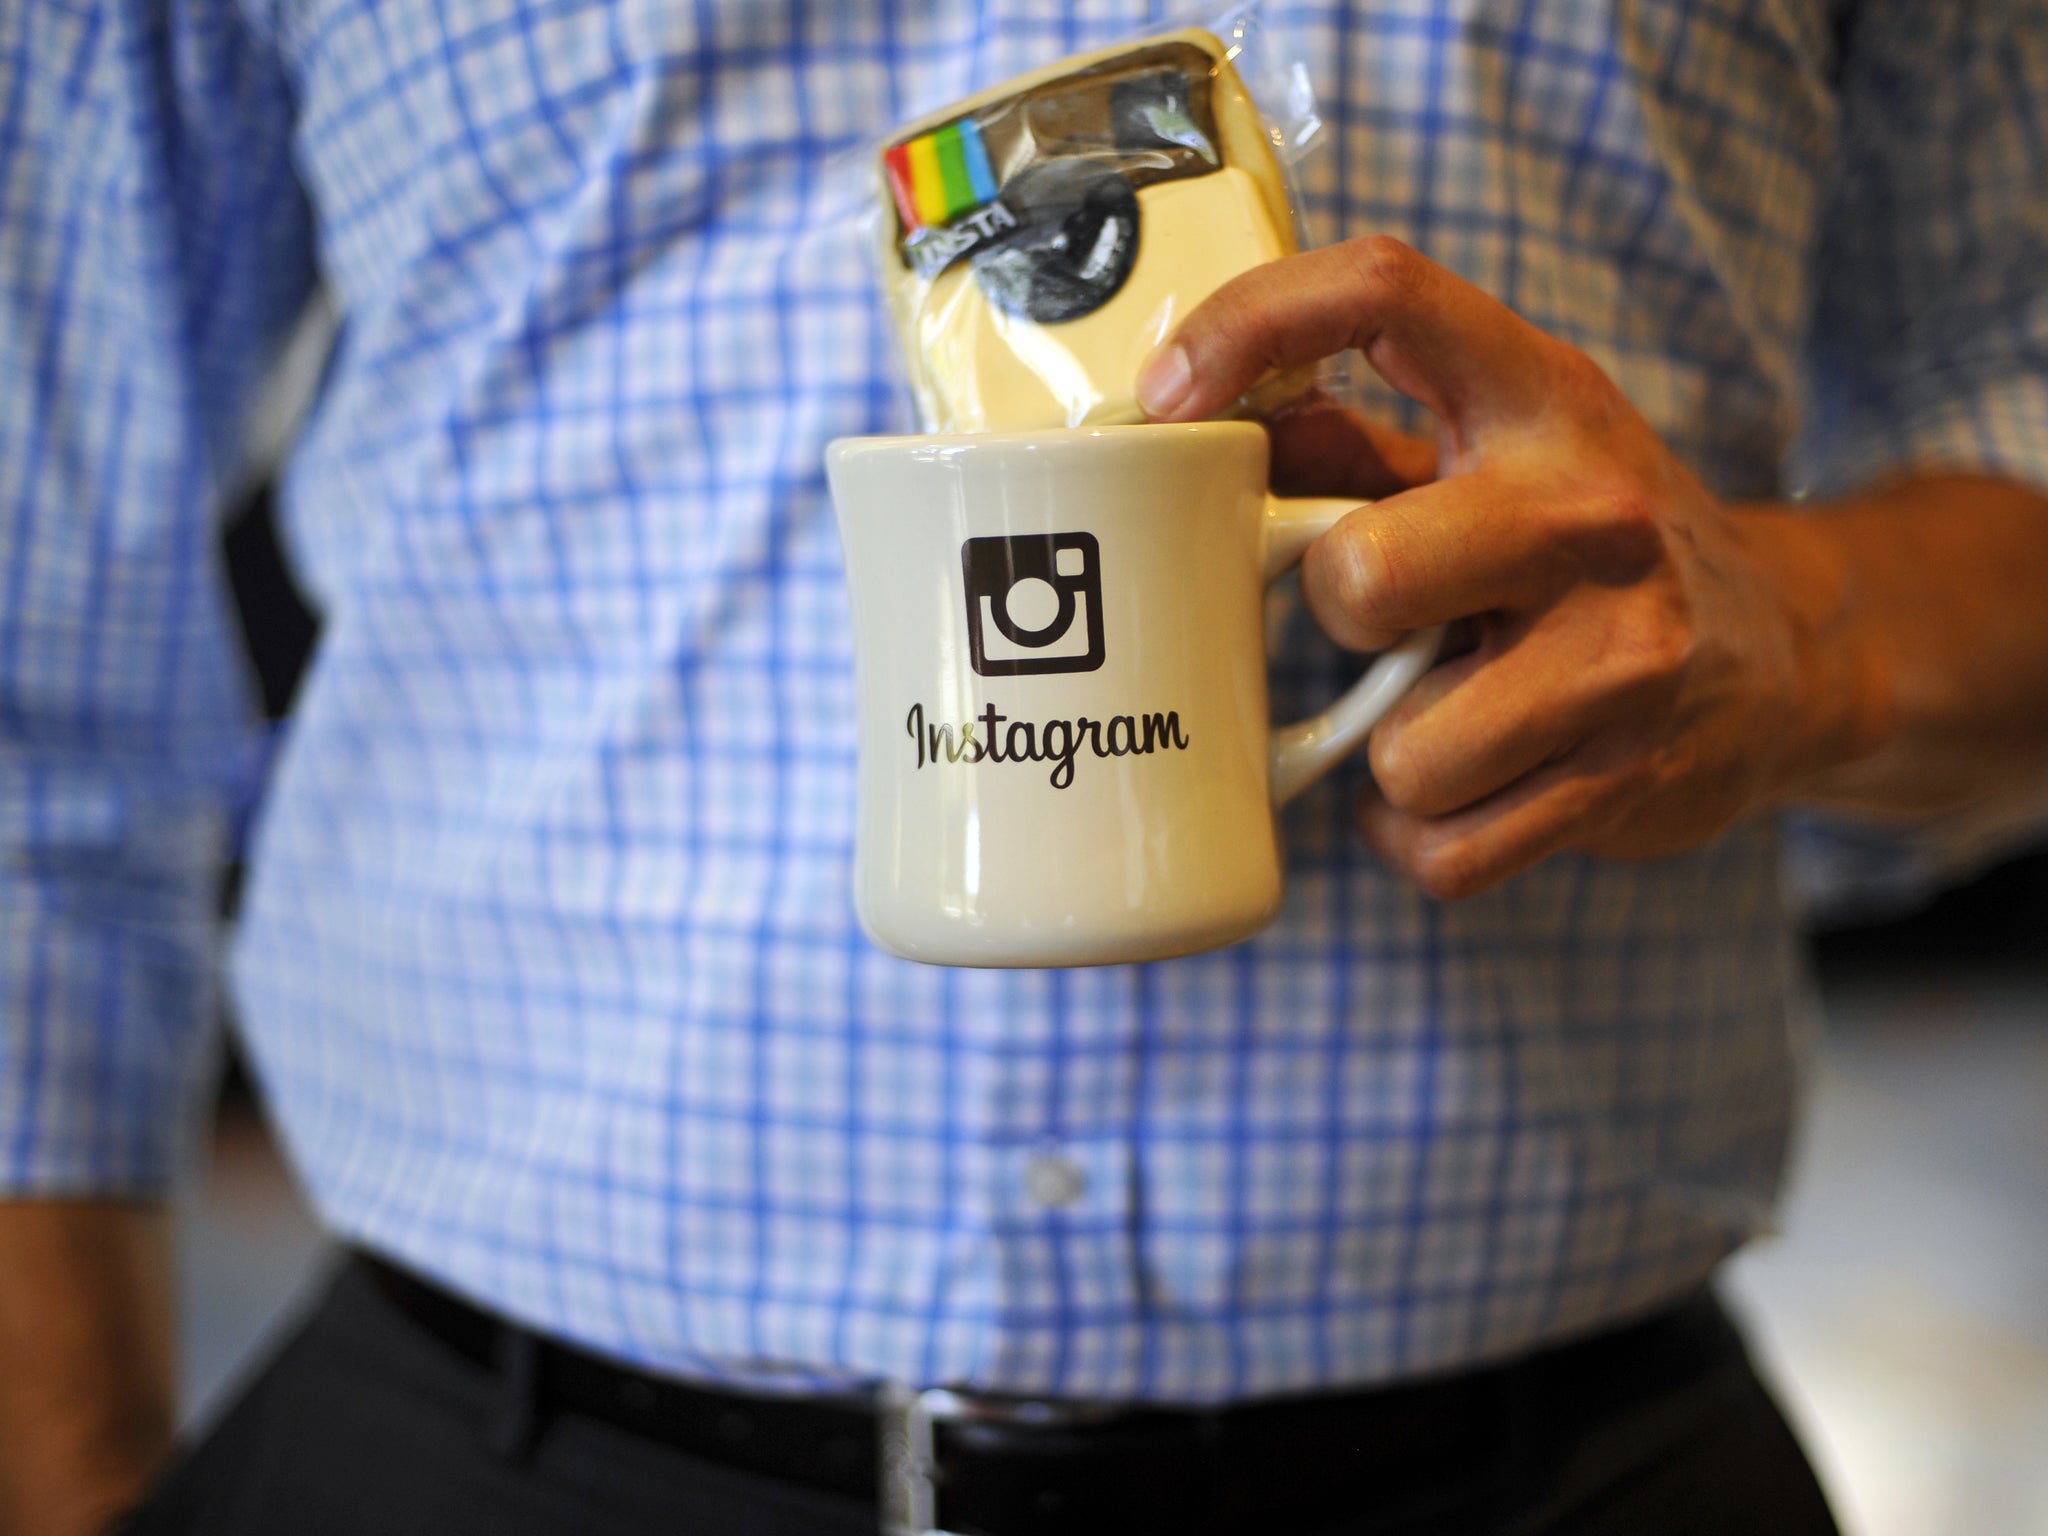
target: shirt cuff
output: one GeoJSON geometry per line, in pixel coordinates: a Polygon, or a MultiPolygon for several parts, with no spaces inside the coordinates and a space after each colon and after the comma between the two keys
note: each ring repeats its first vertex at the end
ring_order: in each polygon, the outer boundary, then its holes
{"type": "MultiPolygon", "coordinates": [[[[161,1198],[189,1159],[197,1105],[214,1061],[218,933],[214,895],[227,818],[209,810],[72,794],[59,801],[42,794],[0,839],[0,1197],[161,1198]]],[[[19,798],[0,810],[24,810],[19,798]]]]}
{"type": "Polygon", "coordinates": [[[1905,473],[1973,473],[2009,479],[2048,494],[2048,378],[2029,373],[1969,386],[1931,406],[1883,420],[1867,420],[1859,429],[1821,450],[1793,476],[1810,495],[1830,499],[1845,496],[1905,473]]]}

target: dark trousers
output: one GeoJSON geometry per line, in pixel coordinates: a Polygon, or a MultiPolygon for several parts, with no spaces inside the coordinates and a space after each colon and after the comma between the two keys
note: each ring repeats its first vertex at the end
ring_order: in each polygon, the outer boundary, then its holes
{"type": "MultiPolygon", "coordinates": [[[[574,1412],[545,1414],[531,1443],[516,1456],[493,1449],[493,1426],[503,1424],[506,1384],[427,1334],[354,1269],[343,1272],[315,1311],[207,1436],[172,1468],[124,1536],[857,1536],[873,1536],[874,1505],[726,1467],[574,1412]]],[[[1407,1487],[1389,1506],[1361,1487],[1356,1515],[1306,1533],[1254,1520],[1243,1529],[1258,1536],[1838,1536],[1813,1474],[1723,1313],[1704,1297],[1688,1320],[1688,1346],[1669,1368],[1575,1371],[1520,1407],[1505,1444],[1421,1492],[1407,1487]]],[[[1178,1521],[1157,1536],[1183,1536],[1178,1521]]]]}

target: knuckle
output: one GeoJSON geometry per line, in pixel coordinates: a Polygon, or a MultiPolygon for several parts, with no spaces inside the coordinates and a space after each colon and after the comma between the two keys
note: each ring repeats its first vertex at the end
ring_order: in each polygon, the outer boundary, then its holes
{"type": "Polygon", "coordinates": [[[1386,615],[1394,605],[1401,578],[1387,548],[1359,518],[1350,519],[1319,541],[1314,553],[1318,583],[1352,629],[1360,634],[1384,630],[1386,615]]]}
{"type": "Polygon", "coordinates": [[[1430,262],[1412,247],[1391,236],[1377,234],[1361,237],[1349,243],[1348,248],[1361,276],[1401,297],[1411,297],[1424,291],[1430,285],[1433,275],[1430,262]]]}
{"type": "Polygon", "coordinates": [[[1667,636],[1634,635],[1614,642],[1599,690],[1631,719],[1659,718],[1678,695],[1683,664],[1679,649],[1667,636]]]}
{"type": "Polygon", "coordinates": [[[1661,521],[1658,507],[1646,488],[1632,477],[1622,476],[1596,493],[1593,505],[1593,517],[1597,527],[1624,538],[1655,534],[1661,543],[1661,521]]]}
{"type": "Polygon", "coordinates": [[[1614,653],[1624,686],[1632,690],[1646,690],[1660,696],[1674,689],[1692,665],[1696,649],[1695,632],[1687,614],[1662,606],[1645,621],[1632,624],[1615,640],[1614,653]]]}
{"type": "Polygon", "coordinates": [[[1669,541],[1663,510],[1656,496],[1633,476],[1618,469],[1608,469],[1562,484],[1548,506],[1543,528],[1552,554],[1580,577],[1605,587],[1629,587],[1645,582],[1670,564],[1669,541]]]}
{"type": "Polygon", "coordinates": [[[1591,355],[1579,347],[1560,341],[1559,346],[1563,349],[1562,368],[1570,382],[1590,393],[1604,394],[1614,389],[1610,377],[1591,355]]]}
{"type": "Polygon", "coordinates": [[[1621,411],[1626,408],[1620,391],[1604,368],[1586,352],[1563,341],[1557,341],[1558,353],[1554,365],[1554,376],[1585,418],[1595,425],[1606,425],[1621,411]]]}
{"type": "Polygon", "coordinates": [[[1391,723],[1372,733],[1368,749],[1368,761],[1374,780],[1389,803],[1412,816],[1433,814],[1430,789],[1432,776],[1415,747],[1412,732],[1401,728],[1398,723],[1391,723]]]}
{"type": "Polygon", "coordinates": [[[1609,581],[1637,581],[1658,567],[1666,557],[1665,533],[1661,511],[1654,497],[1633,479],[1625,479],[1594,492],[1586,510],[1582,545],[1596,574],[1609,581]]]}
{"type": "Polygon", "coordinates": [[[1650,791],[1657,777],[1657,765],[1646,755],[1631,755],[1612,765],[1603,773],[1590,776],[1567,801],[1562,812],[1562,821],[1581,835],[1606,824],[1650,791]]]}
{"type": "Polygon", "coordinates": [[[1483,865],[1468,846],[1459,840],[1423,841],[1411,851],[1409,872],[1427,894],[1441,901],[1456,901],[1477,893],[1485,885],[1483,865]]]}

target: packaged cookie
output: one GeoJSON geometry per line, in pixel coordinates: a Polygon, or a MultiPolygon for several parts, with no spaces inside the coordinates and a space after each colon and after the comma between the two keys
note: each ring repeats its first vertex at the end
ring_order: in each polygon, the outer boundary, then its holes
{"type": "MultiPolygon", "coordinates": [[[[1016,430],[1142,420],[1133,385],[1144,360],[1189,310],[1238,273],[1298,249],[1295,215],[1271,131],[1233,64],[1234,49],[1206,30],[1189,30],[1071,59],[1009,82],[910,125],[883,145],[879,169],[887,203],[879,223],[883,282],[924,427],[941,432],[1016,430]]],[[[1305,373],[1267,380],[1245,403],[1254,412],[1270,409],[1308,386],[1305,373]]]]}

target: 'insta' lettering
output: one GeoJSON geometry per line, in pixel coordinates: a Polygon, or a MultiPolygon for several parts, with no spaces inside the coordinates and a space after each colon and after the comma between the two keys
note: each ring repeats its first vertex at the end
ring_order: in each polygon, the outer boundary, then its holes
{"type": "Polygon", "coordinates": [[[1085,717],[1034,722],[1008,719],[990,703],[979,716],[958,725],[927,723],[923,704],[915,704],[910,710],[905,727],[916,746],[917,768],[940,763],[1033,762],[1053,764],[1048,780],[1055,789],[1064,789],[1073,783],[1076,759],[1085,745],[1098,758],[1148,755],[1158,751],[1188,749],[1190,742],[1183,732],[1177,711],[1115,716],[1103,721],[1085,717]]]}

